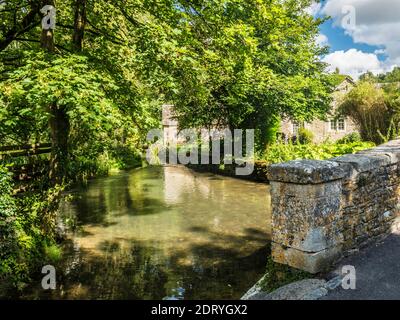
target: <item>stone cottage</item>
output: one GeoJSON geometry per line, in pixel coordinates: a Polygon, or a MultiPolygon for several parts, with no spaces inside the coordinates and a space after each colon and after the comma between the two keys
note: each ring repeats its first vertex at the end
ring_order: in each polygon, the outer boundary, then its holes
{"type": "Polygon", "coordinates": [[[163,105],[162,108],[162,122],[164,138],[164,145],[177,143],[178,123],[178,121],[173,118],[173,112],[174,106],[172,105],[163,105]]]}
{"type": "MultiPolygon", "coordinates": [[[[332,109],[328,115],[328,121],[319,120],[315,120],[309,123],[301,123],[286,119],[282,121],[280,133],[285,139],[289,139],[293,137],[297,136],[299,128],[303,127],[314,133],[314,142],[319,143],[328,139],[334,141],[344,137],[344,136],[354,132],[359,132],[356,126],[349,118],[336,118],[335,115],[339,98],[351,90],[355,83],[350,77],[346,77],[336,88],[336,90],[333,94],[334,96],[332,109]]],[[[162,112],[162,122],[164,133],[164,144],[181,142],[177,141],[178,123],[173,117],[173,105],[164,105],[162,112]]]]}
{"type": "Polygon", "coordinates": [[[355,83],[350,77],[346,77],[336,88],[334,93],[332,109],[327,116],[329,121],[315,120],[309,123],[305,122],[301,123],[287,119],[282,121],[280,133],[287,139],[297,136],[299,128],[303,127],[311,131],[314,135],[314,142],[320,143],[328,139],[332,141],[338,140],[351,133],[358,132],[356,125],[348,118],[336,118],[335,115],[338,105],[338,100],[347,93],[354,87],[355,83]]]}

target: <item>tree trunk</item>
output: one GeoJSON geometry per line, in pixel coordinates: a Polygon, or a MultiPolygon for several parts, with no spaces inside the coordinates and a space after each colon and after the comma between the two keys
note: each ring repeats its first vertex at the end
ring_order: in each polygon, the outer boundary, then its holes
{"type": "Polygon", "coordinates": [[[75,0],[75,6],[74,10],[75,14],[74,21],[74,25],[73,42],[75,50],[79,52],[81,51],[83,47],[83,43],[84,33],[86,22],[86,0],[75,0]]]}
{"type": "Polygon", "coordinates": [[[50,29],[51,30],[42,30],[41,37],[41,47],[46,50],[50,52],[54,52],[54,31],[50,29]]]}
{"type": "Polygon", "coordinates": [[[52,144],[52,150],[50,164],[50,179],[53,184],[61,184],[63,180],[67,173],[67,169],[69,154],[68,149],[69,143],[69,139],[70,125],[69,118],[64,107],[60,107],[54,104],[49,107],[50,114],[49,125],[51,130],[52,144]]]}
{"type": "MultiPolygon", "coordinates": [[[[49,121],[49,125],[51,133],[52,150],[50,162],[50,170],[49,177],[52,185],[61,184],[67,172],[68,160],[68,142],[70,125],[65,106],[59,106],[55,100],[48,108],[48,111],[50,115],[49,121]]],[[[54,52],[54,30],[44,30],[43,28],[41,35],[41,47],[51,53],[54,52]]],[[[50,5],[55,6],[54,0],[47,0],[43,1],[43,5],[50,5]]]]}
{"type": "MultiPolygon", "coordinates": [[[[42,29],[41,38],[41,47],[46,50],[50,52],[54,52],[54,31],[49,29],[50,30],[46,30],[42,29]]],[[[44,0],[46,1],[42,1],[42,7],[44,7],[46,5],[50,5],[54,7],[55,7],[55,3],[54,0],[44,0]]]]}

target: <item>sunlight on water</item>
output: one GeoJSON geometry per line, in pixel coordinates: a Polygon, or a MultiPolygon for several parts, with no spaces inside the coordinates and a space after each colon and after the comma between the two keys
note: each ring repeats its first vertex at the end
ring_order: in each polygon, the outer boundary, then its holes
{"type": "Polygon", "coordinates": [[[65,256],[58,267],[58,289],[50,293],[44,293],[38,289],[30,293],[40,298],[87,299],[221,299],[238,298],[262,276],[269,252],[270,226],[270,199],[268,186],[210,174],[196,173],[186,168],[178,167],[150,167],[91,181],[87,189],[75,191],[75,201],[63,203],[62,210],[64,215],[77,217],[79,226],[65,246],[65,256]]]}

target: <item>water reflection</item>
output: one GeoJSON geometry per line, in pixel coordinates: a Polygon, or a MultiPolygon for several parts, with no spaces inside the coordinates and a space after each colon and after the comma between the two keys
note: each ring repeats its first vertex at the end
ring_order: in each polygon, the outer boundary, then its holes
{"type": "Polygon", "coordinates": [[[92,181],[87,189],[76,192],[80,195],[73,203],[64,203],[62,207],[64,214],[77,216],[80,228],[65,245],[65,256],[58,267],[58,289],[51,292],[43,292],[37,287],[26,293],[26,297],[77,299],[221,299],[238,298],[262,275],[269,252],[268,240],[270,232],[268,186],[206,174],[199,174],[182,167],[150,167],[92,181]]]}

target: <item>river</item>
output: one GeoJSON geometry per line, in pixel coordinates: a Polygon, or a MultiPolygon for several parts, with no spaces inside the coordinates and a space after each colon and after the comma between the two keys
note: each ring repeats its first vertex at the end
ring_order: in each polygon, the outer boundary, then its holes
{"type": "Polygon", "coordinates": [[[270,228],[270,198],[268,185],[255,183],[206,173],[196,173],[182,166],[142,168],[90,181],[86,188],[71,191],[74,200],[62,202],[61,214],[76,220],[77,227],[65,243],[61,260],[57,265],[57,290],[43,291],[39,283],[25,294],[25,298],[56,299],[238,299],[264,274],[269,250],[270,228]]]}

